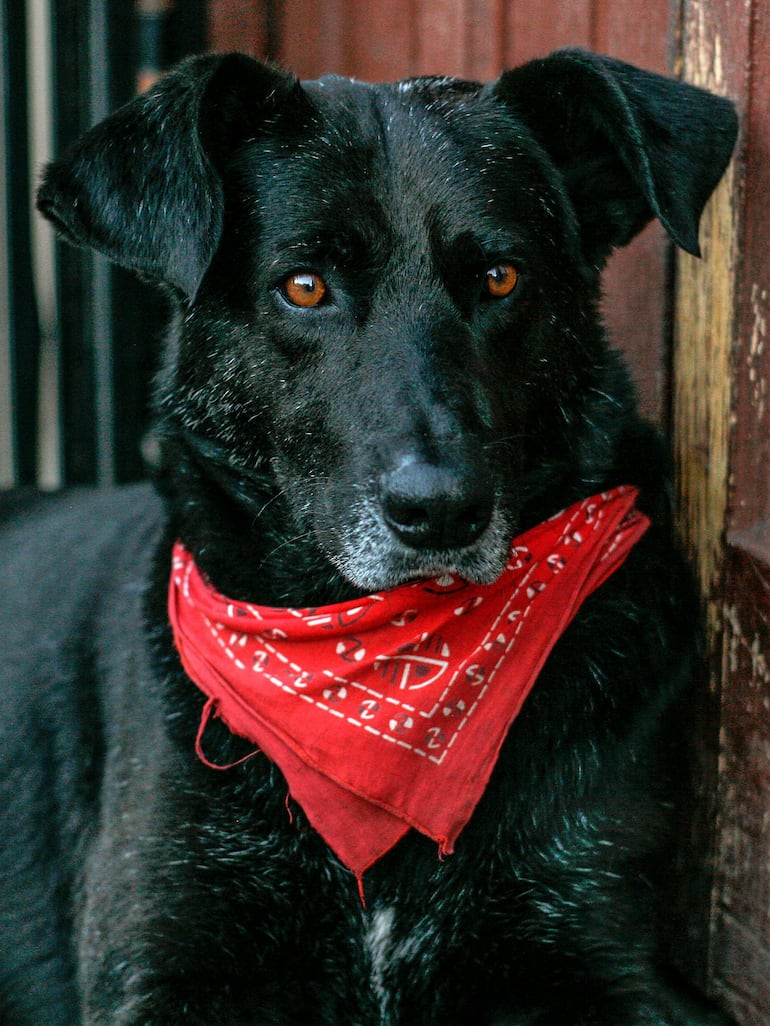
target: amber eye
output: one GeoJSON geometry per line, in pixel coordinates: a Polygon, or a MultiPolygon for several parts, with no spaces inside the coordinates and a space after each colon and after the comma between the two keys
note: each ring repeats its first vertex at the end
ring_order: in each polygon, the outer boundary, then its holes
{"type": "Polygon", "coordinates": [[[498,299],[507,297],[515,290],[520,275],[517,270],[511,263],[500,263],[487,270],[485,278],[485,286],[488,293],[491,297],[498,299]]]}
{"type": "Polygon", "coordinates": [[[307,309],[318,306],[326,296],[327,288],[323,280],[318,274],[311,272],[299,272],[288,277],[283,283],[281,289],[286,299],[294,306],[307,309]]]}

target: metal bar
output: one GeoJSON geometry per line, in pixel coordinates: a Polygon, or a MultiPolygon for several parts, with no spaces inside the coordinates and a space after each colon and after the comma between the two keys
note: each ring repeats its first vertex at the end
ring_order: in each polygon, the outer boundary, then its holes
{"type": "MultiPolygon", "coordinates": [[[[11,314],[10,273],[0,274],[0,487],[7,487],[14,483],[14,448],[12,403],[11,314]]],[[[3,77],[0,83],[0,174],[0,260],[5,266],[6,272],[10,271],[11,244],[8,217],[8,190],[7,186],[10,176],[9,146],[6,127],[10,106],[8,99],[8,27],[6,13],[6,1],[0,2],[0,66],[3,70],[3,77]]]]}
{"type": "Polygon", "coordinates": [[[35,55],[35,59],[27,61],[27,84],[29,100],[28,134],[29,142],[29,198],[32,269],[40,328],[40,350],[38,418],[39,442],[37,472],[41,487],[56,488],[63,483],[60,386],[60,348],[56,282],[57,261],[54,235],[49,225],[36,215],[34,205],[34,190],[40,166],[53,155],[53,99],[52,18],[50,0],[27,0],[27,52],[35,55]]]}
{"type": "MultiPolygon", "coordinates": [[[[96,434],[96,481],[100,486],[115,482],[114,344],[112,318],[112,271],[106,259],[95,254],[91,257],[90,280],[91,290],[86,298],[89,309],[93,348],[96,434]]],[[[106,117],[110,108],[110,78],[108,5],[102,0],[90,0],[88,16],[88,107],[89,123],[94,124],[106,117]]]]}
{"type": "Polygon", "coordinates": [[[28,174],[28,109],[26,85],[27,23],[25,5],[3,0],[5,56],[3,83],[5,102],[6,165],[0,171],[5,171],[7,245],[5,277],[9,306],[8,358],[9,362],[10,418],[9,450],[11,455],[13,483],[31,483],[36,480],[38,369],[39,333],[31,273],[28,174]]]}

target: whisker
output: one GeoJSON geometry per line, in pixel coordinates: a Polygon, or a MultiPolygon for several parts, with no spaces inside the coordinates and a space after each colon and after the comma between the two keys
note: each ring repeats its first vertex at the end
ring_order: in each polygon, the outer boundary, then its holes
{"type": "Polygon", "coordinates": [[[286,494],[284,489],[280,489],[266,501],[254,515],[254,522],[258,521],[271,504],[286,494]]]}
{"type": "Polygon", "coordinates": [[[280,550],[313,537],[313,531],[309,530],[300,534],[283,539],[279,544],[275,546],[267,553],[265,557],[259,565],[258,570],[261,571],[265,566],[280,550]]]}
{"type": "Polygon", "coordinates": [[[497,448],[507,447],[514,443],[519,443],[525,440],[527,436],[523,433],[518,433],[495,439],[491,441],[484,443],[483,448],[486,452],[487,451],[497,448]]]}

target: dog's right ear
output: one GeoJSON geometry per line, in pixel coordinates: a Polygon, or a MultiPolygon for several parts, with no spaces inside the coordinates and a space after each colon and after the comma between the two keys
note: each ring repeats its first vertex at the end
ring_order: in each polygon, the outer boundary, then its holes
{"type": "Polygon", "coordinates": [[[115,262],[175,288],[187,299],[193,298],[218,244],[223,220],[223,195],[219,169],[238,145],[276,128],[287,116],[295,127],[313,116],[309,100],[294,77],[239,54],[211,55],[190,59],[162,78],[149,92],[133,100],[99,124],[46,169],[38,195],[38,208],[68,241],[97,249],[115,262]]]}
{"type": "Polygon", "coordinates": [[[561,50],[503,74],[490,89],[526,124],[560,170],[580,224],[584,252],[591,263],[600,268],[614,247],[624,245],[655,215],[678,245],[692,254],[699,255],[698,228],[704,205],[725,171],[735,144],[738,126],[732,102],[684,82],[650,72],[612,58],[580,50],[561,50]]]}

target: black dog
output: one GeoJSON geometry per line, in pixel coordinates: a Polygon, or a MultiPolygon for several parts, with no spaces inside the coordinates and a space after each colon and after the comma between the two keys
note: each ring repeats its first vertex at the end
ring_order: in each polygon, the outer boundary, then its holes
{"type": "MultiPolygon", "coordinates": [[[[688,680],[697,617],[689,577],[672,542],[664,452],[655,432],[639,421],[626,373],[598,323],[599,274],[607,256],[657,216],[677,244],[696,253],[699,214],[729,161],[737,127],[730,102],[609,59],[567,50],[505,74],[491,85],[427,78],[381,87],[335,78],[305,84],[239,55],[191,60],[96,128],[45,173],[39,206],[69,240],[92,246],[168,289],[177,309],[157,385],[158,486],[36,500],[9,513],[3,544],[2,867],[0,1021],[4,1024],[506,1023],[669,1023],[698,1021],[660,974],[655,872],[663,860],[684,739],[675,715],[688,680]],[[448,573],[482,587],[502,574],[515,536],[578,500],[625,483],[636,486],[652,525],[621,567],[588,599],[555,647],[501,749],[493,774],[453,854],[439,860],[435,843],[414,829],[365,873],[363,907],[354,879],[293,802],[279,768],[262,756],[216,773],[194,751],[205,698],[182,669],[170,630],[166,602],[173,542],[180,538],[212,586],[232,599],[279,607],[317,607],[448,573]]],[[[253,748],[214,717],[201,744],[212,763],[231,764],[253,748]]]]}

